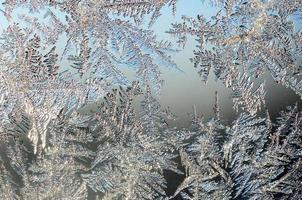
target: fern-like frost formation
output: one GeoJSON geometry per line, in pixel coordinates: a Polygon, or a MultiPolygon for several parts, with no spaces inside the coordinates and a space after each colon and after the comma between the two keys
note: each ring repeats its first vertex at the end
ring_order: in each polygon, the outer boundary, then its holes
{"type": "Polygon", "coordinates": [[[172,199],[195,200],[263,200],[284,199],[297,200],[302,199],[302,114],[297,103],[280,112],[278,119],[271,119],[267,107],[265,77],[269,76],[277,83],[292,90],[301,98],[302,90],[301,73],[302,61],[301,0],[210,0],[202,3],[210,3],[218,11],[210,18],[202,16],[202,9],[197,17],[183,16],[181,22],[174,23],[165,31],[176,38],[178,44],[184,48],[189,37],[196,39],[197,45],[190,60],[205,83],[213,72],[215,79],[232,92],[233,107],[237,112],[237,118],[230,124],[221,116],[217,91],[213,105],[214,114],[209,120],[198,114],[194,106],[190,127],[172,127],[169,123],[177,118],[169,108],[162,106],[159,97],[164,82],[163,69],[181,71],[171,55],[178,52],[176,45],[168,41],[160,41],[152,28],[164,10],[168,7],[173,15],[177,15],[177,0],[7,0],[2,3],[0,16],[3,23],[0,39],[0,200],[38,200],[46,199],[83,200],[87,199],[138,200],[165,200],[172,199]]]}

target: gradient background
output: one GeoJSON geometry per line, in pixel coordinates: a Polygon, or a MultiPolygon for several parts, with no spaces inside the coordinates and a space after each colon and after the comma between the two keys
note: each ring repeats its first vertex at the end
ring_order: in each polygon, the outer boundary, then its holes
{"type": "MultiPolygon", "coordinates": [[[[170,107],[171,111],[178,117],[174,122],[170,122],[170,126],[176,126],[179,128],[190,126],[190,118],[189,113],[193,113],[193,106],[195,106],[198,113],[203,115],[206,119],[213,116],[213,106],[215,98],[215,91],[218,91],[221,114],[222,119],[230,124],[239,114],[234,111],[232,107],[231,91],[224,86],[221,82],[214,81],[213,73],[211,73],[207,84],[203,82],[189,60],[193,55],[193,51],[197,43],[193,38],[189,38],[186,47],[179,52],[172,55],[173,59],[183,72],[174,71],[162,67],[163,79],[165,80],[165,84],[157,98],[163,107],[170,107]]],[[[172,13],[171,7],[165,6],[162,11],[162,15],[158,19],[151,29],[155,32],[159,40],[166,40],[170,41],[176,45],[176,40],[165,32],[171,28],[171,23],[180,22],[182,15],[195,17],[199,14],[209,17],[215,14],[217,10],[206,3],[204,3],[200,0],[178,0],[177,7],[177,11],[175,17],[172,13]]],[[[266,105],[273,120],[275,120],[279,112],[288,106],[293,105],[297,102],[301,111],[302,100],[293,91],[275,83],[269,75],[266,75],[266,105]]],[[[178,184],[182,181],[182,177],[167,172],[166,179],[175,184],[169,184],[168,192],[172,194],[175,190],[178,184]]],[[[0,15],[0,27],[2,30],[9,25],[1,12],[0,15]]],[[[20,8],[19,12],[26,12],[26,8],[20,8]]],[[[140,110],[139,102],[136,102],[138,113],[140,110]]],[[[264,108],[259,114],[260,116],[264,114],[264,108]]],[[[4,9],[1,4],[0,9],[4,9]]],[[[17,19],[17,15],[13,17],[17,19]]]]}
{"type": "MultiPolygon", "coordinates": [[[[174,60],[183,73],[176,71],[170,70],[164,67],[161,68],[163,74],[162,76],[166,83],[157,97],[163,107],[169,106],[172,112],[178,116],[177,120],[171,123],[172,126],[185,127],[190,124],[190,118],[187,113],[193,113],[193,107],[195,104],[198,113],[204,115],[205,119],[213,116],[213,105],[215,97],[215,91],[218,91],[219,99],[219,104],[221,111],[221,118],[230,123],[238,114],[233,110],[233,106],[230,89],[225,88],[221,82],[215,80],[212,72],[206,85],[202,80],[189,60],[193,55],[193,51],[197,44],[194,38],[189,37],[186,47],[179,52],[172,55],[173,60],[174,60]]],[[[172,15],[172,7],[165,6],[161,11],[162,14],[151,28],[157,36],[157,40],[166,40],[172,42],[177,49],[176,39],[166,33],[171,27],[171,23],[180,22],[182,15],[196,17],[198,14],[207,17],[211,17],[217,12],[217,8],[210,5],[207,0],[178,0],[176,8],[176,15],[172,15]]],[[[266,104],[272,119],[275,119],[279,111],[284,109],[290,105],[294,105],[297,101],[300,108],[302,104],[301,99],[292,91],[274,82],[270,75],[266,75],[266,104]]],[[[14,21],[17,21],[19,14],[28,12],[27,8],[17,8],[13,15],[14,21]]],[[[0,16],[0,29],[3,30],[9,25],[1,11],[0,16]]],[[[58,47],[63,49],[64,45],[64,41],[60,41],[58,47]]],[[[44,12],[29,15],[42,17],[44,12]]],[[[57,17],[64,19],[64,15],[60,16],[59,11],[57,17]]],[[[129,76],[133,76],[133,73],[125,73],[129,76]]],[[[140,108],[137,102],[137,109],[139,113],[140,108]]],[[[69,65],[69,63],[61,63],[64,65],[69,65]]],[[[4,8],[0,3],[0,9],[4,8]]],[[[24,23],[18,21],[21,25],[24,23]]]]}
{"type": "MultiPolygon", "coordinates": [[[[163,89],[159,97],[159,99],[163,106],[169,106],[171,109],[179,118],[174,122],[180,126],[188,126],[190,119],[187,114],[188,112],[192,113],[194,104],[196,106],[197,112],[203,114],[205,118],[213,117],[213,106],[215,98],[215,91],[218,91],[219,99],[219,104],[221,111],[221,116],[225,121],[230,122],[238,115],[232,108],[231,90],[226,88],[220,81],[215,82],[213,73],[210,74],[209,80],[206,85],[201,79],[189,59],[189,58],[193,57],[193,51],[197,43],[193,38],[189,38],[187,45],[182,51],[173,55],[173,59],[184,73],[170,71],[163,69],[163,75],[165,82],[163,89]]],[[[182,14],[183,15],[195,17],[199,14],[209,17],[213,16],[217,10],[208,4],[198,0],[178,0],[176,14],[174,17],[171,10],[172,9],[166,6],[162,11],[162,15],[153,26],[152,28],[158,36],[158,39],[170,40],[174,44],[176,44],[176,40],[164,31],[171,29],[171,23],[180,22],[182,14]]],[[[301,99],[294,92],[275,82],[269,74],[265,76],[267,96],[266,97],[266,105],[273,120],[276,118],[280,110],[284,110],[288,105],[294,105],[297,101],[300,108],[301,104],[301,99]]],[[[261,111],[260,116],[265,111],[261,111]]]]}

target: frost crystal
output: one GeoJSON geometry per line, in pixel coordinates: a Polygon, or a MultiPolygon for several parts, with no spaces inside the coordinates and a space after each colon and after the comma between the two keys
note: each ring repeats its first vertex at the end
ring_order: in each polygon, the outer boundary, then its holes
{"type": "Polygon", "coordinates": [[[297,107],[293,107],[282,113],[277,124],[272,126],[270,119],[264,119],[243,113],[239,117],[230,127],[223,125],[220,120],[214,118],[201,126],[193,133],[189,133],[192,137],[191,142],[183,146],[180,152],[182,162],[186,169],[186,177],[182,183],[175,192],[174,196],[180,194],[183,199],[288,199],[297,199],[301,198],[301,179],[302,166],[301,165],[301,112],[297,112],[297,107]]]}
{"type": "Polygon", "coordinates": [[[219,0],[214,2],[220,9],[218,13],[210,19],[200,15],[195,18],[183,16],[183,22],[173,24],[171,29],[167,32],[178,38],[178,43],[184,46],[187,40],[187,36],[191,35],[195,37],[198,42],[197,48],[194,52],[194,56],[191,60],[200,75],[205,82],[207,81],[210,71],[213,71],[217,79],[221,80],[227,88],[231,88],[235,96],[234,101],[236,110],[239,106],[248,111],[254,113],[265,103],[263,101],[265,93],[261,84],[256,90],[251,81],[269,73],[276,82],[290,88],[302,97],[301,67],[302,45],[301,37],[302,33],[297,27],[299,25],[295,17],[301,16],[302,1],[270,0],[266,0],[262,1],[258,0],[249,1],[241,0],[219,0]]]}
{"type": "Polygon", "coordinates": [[[294,16],[301,16],[302,3],[298,0],[216,0],[211,2],[222,9],[210,19],[198,15],[196,19],[183,16],[183,22],[174,24],[168,32],[178,37],[178,42],[184,45],[188,35],[194,35],[199,43],[192,60],[202,78],[207,81],[210,71],[231,90],[235,110],[240,111],[237,118],[230,124],[225,123],[218,104],[218,92],[215,92],[214,117],[207,121],[198,115],[195,106],[191,125],[185,128],[171,127],[170,122],[176,118],[170,109],[162,107],[158,95],[164,81],[162,77],[161,66],[178,70],[169,53],[176,52],[171,42],[159,41],[151,28],[166,5],[172,7],[172,13],[176,13],[176,0],[6,0],[0,10],[4,24],[0,40],[0,200],[64,199],[69,200],[100,199],[127,199],[131,200],[176,199],[236,200],[243,199],[287,199],[296,200],[302,198],[302,114],[297,105],[289,107],[274,122],[267,112],[266,117],[257,116],[257,112],[265,105],[265,90],[264,75],[270,74],[274,80],[293,90],[301,96],[301,80],[302,35],[294,16]]]}

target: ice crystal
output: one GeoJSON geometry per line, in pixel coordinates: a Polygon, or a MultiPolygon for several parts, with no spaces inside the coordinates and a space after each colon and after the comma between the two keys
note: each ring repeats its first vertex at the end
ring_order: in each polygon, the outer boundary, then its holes
{"type": "Polygon", "coordinates": [[[219,119],[215,118],[199,126],[194,132],[189,134],[192,138],[190,143],[183,146],[180,152],[182,162],[186,169],[186,177],[182,183],[178,188],[174,196],[180,194],[183,199],[276,199],[280,198],[285,199],[299,199],[301,196],[301,183],[296,181],[301,178],[301,113],[297,111],[297,107],[290,107],[287,112],[282,112],[281,116],[276,124],[272,125],[270,119],[260,118],[245,113],[241,114],[237,120],[233,122],[231,127],[223,125],[219,119]]]}
{"type": "MultiPolygon", "coordinates": [[[[96,127],[93,128],[97,143],[97,148],[96,155],[91,164],[90,170],[82,175],[84,181],[96,192],[100,192],[104,199],[114,199],[118,198],[127,199],[160,199],[166,196],[165,190],[166,186],[166,181],[163,175],[163,169],[178,171],[173,160],[174,156],[166,145],[165,141],[161,139],[159,129],[155,130],[157,123],[156,119],[143,118],[142,121],[135,120],[134,112],[132,104],[132,96],[135,88],[125,90],[119,89],[107,95],[106,100],[100,107],[98,113],[103,113],[97,117],[96,127]]],[[[151,111],[156,110],[156,101],[148,102],[151,111]]],[[[149,95],[151,91],[146,91],[149,95]]]]}
{"type": "Polygon", "coordinates": [[[256,90],[250,80],[259,78],[266,74],[270,74],[275,81],[290,88],[301,96],[301,58],[302,54],[301,47],[301,31],[296,28],[298,22],[295,20],[295,16],[301,16],[301,10],[302,6],[301,1],[287,1],[267,0],[263,1],[257,0],[250,1],[240,0],[221,0],[217,1],[213,1],[218,7],[219,11],[209,19],[200,14],[195,18],[183,16],[183,22],[173,24],[171,29],[168,32],[178,38],[178,44],[185,45],[188,36],[194,36],[198,42],[197,48],[194,52],[194,56],[191,60],[203,80],[207,81],[210,71],[229,88],[234,92],[236,97],[234,100],[236,109],[239,105],[246,110],[255,113],[263,103],[264,94],[262,85],[256,90]],[[256,93],[254,98],[252,93],[256,93]]]}
{"type": "Polygon", "coordinates": [[[163,199],[172,198],[180,195],[182,199],[297,199],[301,196],[301,114],[297,107],[289,107],[287,111],[282,112],[276,123],[272,123],[268,115],[265,119],[248,113],[243,113],[229,126],[224,124],[220,117],[217,97],[214,108],[215,117],[205,123],[194,111],[192,127],[178,131],[167,127],[162,120],[167,112],[163,111],[149,89],[145,92],[147,100],[142,101],[142,106],[147,109],[142,114],[143,118],[137,119],[133,105],[133,98],[143,92],[138,86],[138,82],[133,82],[132,87],[115,89],[106,95],[104,99],[92,113],[82,113],[75,109],[63,108],[55,118],[50,120],[47,129],[48,134],[46,148],[39,150],[35,155],[33,143],[25,136],[31,131],[32,119],[26,112],[24,108],[14,109],[9,116],[9,121],[5,126],[0,138],[5,142],[4,150],[5,154],[1,154],[1,183],[1,199],[39,199],[43,198],[58,199],[87,199],[89,194],[89,188],[101,199],[163,199]],[[174,195],[169,197],[166,192],[167,182],[163,174],[163,170],[170,170],[182,175],[175,162],[176,155],[175,150],[180,153],[181,163],[185,168],[183,181],[178,187],[174,195]]]}
{"type": "Polygon", "coordinates": [[[157,95],[163,83],[160,66],[177,68],[169,54],[176,51],[171,43],[157,40],[156,35],[149,29],[160,15],[161,10],[166,4],[176,13],[176,0],[48,0],[6,0],[1,11],[8,25],[3,28],[0,41],[0,199],[79,199],[129,199],[133,200],[158,199],[301,199],[302,159],[302,117],[297,104],[282,112],[274,123],[267,113],[265,117],[257,116],[257,112],[265,103],[265,83],[258,84],[255,80],[266,73],[270,73],[274,80],[290,88],[301,96],[300,66],[301,62],[301,32],[295,28],[293,16],[301,12],[301,1],[254,0],[250,1],[236,0],[212,0],[222,10],[209,20],[199,14],[197,18],[183,17],[184,23],[175,23],[169,32],[179,37],[179,43],[185,44],[187,35],[195,35],[199,44],[192,60],[203,79],[207,80],[211,70],[233,93],[234,109],[244,111],[230,124],[225,123],[220,111],[217,91],[215,95],[214,117],[207,121],[198,115],[195,106],[191,125],[185,128],[171,127],[169,122],[176,118],[170,109],[162,106],[157,95]],[[136,73],[135,80],[127,75],[129,69],[136,73]],[[173,174],[173,178],[168,178],[167,173],[173,174]],[[179,185],[175,179],[181,179],[179,185]]]}
{"type": "MultiPolygon", "coordinates": [[[[38,151],[34,149],[33,143],[26,137],[31,131],[33,124],[31,116],[26,113],[25,108],[21,108],[12,112],[1,136],[8,143],[4,146],[6,154],[1,155],[1,192],[9,198],[18,199],[41,199],[45,198],[56,199],[87,199],[90,188],[99,198],[110,199],[120,198],[125,199],[158,199],[167,197],[166,192],[166,181],[163,174],[163,170],[171,170],[177,173],[183,173],[178,170],[174,160],[175,156],[172,152],[174,148],[166,139],[162,139],[161,134],[162,129],[161,122],[157,118],[137,120],[132,103],[134,96],[142,93],[135,81],[131,87],[115,89],[106,95],[104,99],[92,113],[84,114],[75,109],[62,108],[55,118],[49,120],[47,128],[47,140],[44,148],[40,148],[42,141],[38,140],[38,151]],[[157,127],[156,132],[147,133],[149,130],[147,122],[151,122],[157,127]]],[[[157,105],[155,99],[147,104],[152,108],[157,105]]],[[[149,90],[147,95],[151,95],[149,90]]]]}
{"type": "Polygon", "coordinates": [[[5,1],[3,14],[8,17],[9,26],[3,31],[0,44],[1,70],[1,85],[0,89],[1,95],[1,120],[4,124],[7,116],[15,106],[26,107],[27,114],[31,115],[33,124],[28,137],[35,143],[35,150],[37,154],[38,140],[42,140],[42,147],[46,147],[46,131],[49,121],[55,118],[60,109],[66,106],[70,109],[74,108],[80,108],[90,103],[96,102],[99,98],[103,96],[116,84],[130,85],[126,75],[121,71],[121,67],[126,65],[134,68],[142,85],[152,85],[155,90],[159,91],[163,81],[160,75],[159,65],[176,67],[166,52],[170,50],[171,44],[167,42],[157,42],[152,31],[143,30],[124,17],[129,17],[139,20],[149,13],[153,13],[153,21],[159,14],[161,7],[168,3],[172,5],[174,1],[71,1],[5,1]],[[120,19],[111,16],[116,13],[123,14],[124,18],[120,19]],[[16,13],[18,13],[20,24],[14,22],[16,13]],[[37,16],[43,12],[43,17],[37,16]],[[24,10],[17,10],[20,6],[24,10]]]}

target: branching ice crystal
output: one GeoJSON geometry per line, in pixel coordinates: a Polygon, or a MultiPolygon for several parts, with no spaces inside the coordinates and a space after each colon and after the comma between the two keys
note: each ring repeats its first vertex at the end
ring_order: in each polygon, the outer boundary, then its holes
{"type": "Polygon", "coordinates": [[[265,103],[264,75],[270,74],[274,80],[290,88],[301,96],[301,77],[302,35],[294,17],[301,14],[302,2],[298,0],[212,0],[221,10],[209,20],[199,14],[196,19],[183,16],[183,23],[175,23],[169,32],[178,37],[180,44],[185,44],[188,35],[194,35],[199,43],[192,62],[206,82],[211,70],[233,93],[234,108],[245,110],[230,124],[225,123],[221,115],[216,91],[213,118],[207,121],[197,115],[195,107],[190,128],[169,127],[169,120],[175,120],[170,110],[162,107],[157,95],[163,83],[160,67],[165,66],[178,70],[168,52],[175,52],[171,43],[164,41],[158,41],[154,33],[143,26],[148,17],[148,28],[155,22],[164,6],[171,6],[175,15],[177,0],[6,0],[1,11],[8,25],[2,30],[0,41],[0,200],[62,199],[66,200],[105,199],[151,200],[156,199],[239,199],[286,199],[297,200],[302,198],[302,115],[297,106],[288,107],[274,123],[267,112],[266,117],[256,116],[257,112],[265,103]],[[129,68],[135,70],[136,78],[133,82],[127,75],[129,68]],[[167,171],[174,174],[173,180],[167,176],[167,171]],[[260,84],[255,83],[259,77],[263,77],[260,84]],[[176,183],[175,178],[180,178],[180,184],[176,183]],[[141,111],[135,110],[138,103],[141,111]]]}
{"type": "Polygon", "coordinates": [[[221,8],[218,13],[210,19],[200,15],[195,18],[183,16],[183,23],[174,23],[168,32],[178,38],[178,43],[184,46],[189,35],[194,36],[198,42],[197,48],[194,52],[194,56],[191,60],[194,64],[203,80],[207,81],[211,69],[217,78],[223,82],[227,88],[231,88],[236,97],[234,100],[235,108],[241,107],[250,112],[255,113],[264,103],[263,101],[265,93],[263,89],[264,85],[262,84],[255,89],[253,85],[253,80],[265,75],[270,74],[275,81],[290,88],[301,96],[301,59],[302,53],[301,30],[296,28],[298,22],[295,20],[295,16],[301,16],[302,2],[297,0],[291,1],[281,0],[254,0],[250,1],[244,0],[219,0],[213,2],[221,8]]]}
{"type": "Polygon", "coordinates": [[[153,20],[158,16],[161,8],[167,3],[174,5],[173,1],[38,1],[5,1],[3,13],[7,16],[10,25],[2,34],[0,45],[1,67],[1,105],[1,122],[7,120],[7,114],[17,105],[25,108],[26,112],[31,116],[33,125],[28,137],[35,143],[35,153],[38,147],[38,140],[42,140],[42,148],[46,147],[47,129],[49,121],[55,118],[60,109],[65,106],[69,108],[80,108],[90,103],[95,102],[107,92],[114,84],[130,85],[124,73],[120,70],[121,66],[127,65],[135,68],[138,78],[143,85],[152,85],[158,92],[163,81],[160,75],[159,65],[165,65],[177,68],[166,52],[170,50],[171,44],[164,42],[157,42],[152,32],[143,30],[128,20],[111,17],[113,13],[123,14],[136,20],[142,19],[145,14],[153,13],[153,20]],[[20,7],[31,11],[26,14],[14,10],[20,7]],[[23,24],[13,23],[16,12],[23,24]],[[44,13],[44,17],[36,17],[35,15],[44,13]]]}
{"type": "Polygon", "coordinates": [[[219,119],[215,118],[197,128],[193,133],[188,133],[192,138],[190,143],[183,146],[180,152],[183,165],[186,167],[186,177],[182,183],[178,188],[174,196],[180,193],[183,199],[301,199],[301,180],[301,169],[301,113],[297,111],[297,107],[293,107],[282,113],[276,125],[272,125],[270,118],[264,119],[243,113],[239,117],[230,127],[223,125],[219,119]]]}

